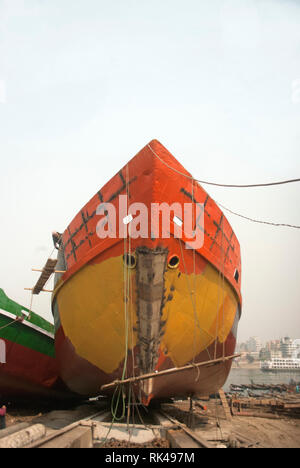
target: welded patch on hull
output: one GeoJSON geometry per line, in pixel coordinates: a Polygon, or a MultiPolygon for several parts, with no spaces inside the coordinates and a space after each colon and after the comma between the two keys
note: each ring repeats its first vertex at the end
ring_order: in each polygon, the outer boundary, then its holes
{"type": "Polygon", "coordinates": [[[144,374],[153,371],[158,361],[161,338],[163,331],[164,323],[162,319],[162,311],[164,300],[164,276],[168,251],[167,249],[158,249],[154,250],[141,247],[136,250],[137,262],[137,273],[136,277],[137,285],[137,318],[139,357],[139,365],[141,373],[144,374]]]}

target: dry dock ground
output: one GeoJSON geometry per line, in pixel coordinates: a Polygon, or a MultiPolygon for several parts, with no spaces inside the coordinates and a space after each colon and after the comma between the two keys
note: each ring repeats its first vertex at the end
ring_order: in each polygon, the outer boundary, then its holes
{"type": "MultiPolygon", "coordinates": [[[[208,418],[205,425],[197,425],[197,421],[194,429],[196,434],[199,434],[209,441],[215,441],[221,445],[224,444],[228,447],[228,441],[232,441],[232,447],[259,448],[300,448],[300,418],[275,415],[267,413],[261,417],[243,416],[234,416],[228,421],[224,409],[221,404],[220,400],[212,400],[200,403],[207,406],[207,410],[200,413],[208,418]]],[[[183,402],[175,406],[188,410],[188,404],[183,402]]],[[[183,420],[178,415],[178,420],[183,420]]]]}
{"type": "Polygon", "coordinates": [[[233,428],[235,432],[243,434],[250,439],[258,442],[260,446],[268,448],[300,448],[300,420],[269,420],[264,418],[248,417],[246,421],[244,417],[235,417],[233,421],[233,428]]]}
{"type": "MultiPolygon", "coordinates": [[[[173,447],[192,448],[199,447],[199,441],[205,441],[210,447],[228,448],[300,448],[300,419],[289,415],[266,414],[261,417],[243,416],[235,415],[231,418],[226,417],[226,413],[219,398],[206,401],[195,401],[193,420],[190,419],[189,401],[179,401],[161,405],[159,409],[151,410],[143,424],[150,426],[156,424],[158,428],[165,427],[164,436],[157,437],[152,440],[130,442],[122,440],[122,436],[115,436],[116,432],[111,432],[105,443],[105,447],[173,447]]],[[[9,406],[6,421],[7,427],[10,429],[38,424],[46,426],[47,436],[52,435],[75,423],[80,420],[91,418],[102,409],[106,416],[100,424],[104,424],[106,435],[111,420],[108,407],[99,406],[99,402],[92,402],[72,408],[49,409],[45,408],[33,408],[22,406],[9,406]]],[[[142,429],[141,420],[134,423],[142,429]]],[[[126,430],[126,420],[124,422],[122,431],[126,430]]],[[[55,438],[51,445],[55,447],[55,438]]]]}

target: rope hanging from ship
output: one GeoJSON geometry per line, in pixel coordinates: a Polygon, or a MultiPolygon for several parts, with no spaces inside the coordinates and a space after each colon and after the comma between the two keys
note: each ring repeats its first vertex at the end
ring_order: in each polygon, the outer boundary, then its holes
{"type": "Polygon", "coordinates": [[[21,323],[23,322],[25,317],[24,316],[20,317],[18,315],[18,317],[7,324],[1,327],[0,326],[0,331],[16,323],[21,323]]]}
{"type": "MultiPolygon", "coordinates": [[[[188,179],[195,181],[201,184],[206,184],[220,187],[229,188],[252,188],[276,186],[287,184],[300,182],[300,178],[288,180],[270,183],[261,184],[243,185],[237,185],[221,184],[204,181],[196,179],[192,176],[177,170],[168,164],[162,159],[158,155],[152,148],[150,144],[148,147],[154,155],[157,158],[167,167],[174,172],[179,174],[183,176],[188,179]]],[[[270,222],[262,220],[258,220],[235,212],[224,206],[215,200],[216,203],[223,209],[229,212],[234,215],[242,218],[251,222],[255,223],[268,225],[276,227],[285,227],[289,228],[300,229],[300,226],[291,224],[270,222]]]]}
{"type": "MultiPolygon", "coordinates": [[[[126,412],[126,396],[124,386],[122,383],[127,377],[127,372],[129,340],[131,336],[132,372],[132,378],[135,379],[134,335],[134,326],[132,292],[132,277],[131,270],[128,266],[126,260],[123,263],[123,278],[124,300],[124,354],[125,352],[121,381],[116,387],[112,398],[111,405],[112,423],[106,436],[106,440],[115,422],[123,420],[126,412]],[[120,405],[121,403],[121,414],[118,416],[120,405]]],[[[134,412],[137,411],[140,421],[145,425],[138,408],[138,404],[131,382],[127,391],[127,423],[129,424],[130,417],[134,418],[134,412]],[[131,406],[133,410],[131,415],[131,406]]],[[[124,237],[123,259],[127,258],[131,259],[131,247],[130,222],[128,225],[129,235],[124,237]]],[[[127,163],[126,170],[126,186],[127,204],[130,198],[129,191],[129,167],[127,163]]]]}
{"type": "Polygon", "coordinates": [[[195,179],[194,177],[184,173],[174,168],[168,164],[157,155],[157,154],[152,148],[150,144],[148,144],[149,149],[150,149],[155,156],[166,166],[175,172],[185,177],[195,181],[201,184],[203,184],[221,187],[230,188],[252,188],[265,187],[282,185],[292,183],[296,183],[300,182],[300,178],[286,180],[268,183],[252,184],[243,185],[233,184],[224,184],[205,181],[199,179],[195,179]]]}
{"type": "MultiPolygon", "coordinates": [[[[193,289],[191,290],[188,277],[186,266],[183,249],[179,238],[178,238],[181,254],[182,259],[186,275],[187,282],[189,294],[191,299],[193,309],[194,321],[193,345],[193,358],[191,364],[195,366],[196,351],[196,337],[197,325],[199,329],[201,329],[198,318],[197,314],[196,297],[196,287],[197,289],[196,280],[196,261],[195,257],[196,253],[194,248],[192,254],[193,256],[193,289]]],[[[196,383],[200,377],[200,371],[199,367],[194,366],[197,373],[195,381],[196,383]]],[[[192,204],[194,204],[194,180],[192,178],[192,204]]],[[[192,226],[194,226],[195,219],[194,216],[194,208],[192,210],[192,226]]]]}
{"type": "MultiPolygon", "coordinates": [[[[205,348],[209,356],[210,360],[217,360],[217,344],[220,325],[219,323],[220,317],[219,311],[222,306],[222,312],[221,316],[222,324],[221,324],[223,333],[224,333],[225,311],[224,305],[225,301],[224,295],[225,289],[225,261],[224,238],[224,218],[221,219],[221,231],[222,235],[221,240],[221,247],[222,259],[219,271],[218,280],[219,284],[218,291],[218,298],[216,328],[216,332],[214,338],[215,345],[214,354],[214,358],[212,358],[207,347],[205,348]]],[[[180,240],[178,239],[180,247],[183,264],[187,279],[188,289],[192,304],[194,315],[194,329],[193,352],[193,359],[191,364],[195,364],[196,350],[196,330],[197,326],[201,330],[197,313],[196,296],[196,263],[195,258],[196,252],[193,248],[193,289],[191,289],[188,277],[184,254],[180,240]]],[[[194,178],[191,179],[192,187],[192,203],[194,204],[194,178]]],[[[223,338],[222,349],[222,358],[225,358],[225,341],[223,338]]],[[[198,373],[196,377],[196,382],[200,376],[200,369],[196,366],[195,369],[198,369],[198,373]]],[[[194,222],[194,215],[193,220],[194,222]]]]}
{"type": "MultiPolygon", "coordinates": [[[[125,331],[124,336],[125,340],[124,360],[121,381],[125,379],[126,375],[127,368],[128,354],[128,343],[129,331],[128,314],[129,286],[129,270],[126,266],[126,262],[123,262],[123,284],[124,306],[124,321],[125,331]]],[[[126,407],[125,402],[125,397],[122,384],[117,386],[115,390],[112,398],[111,407],[111,411],[113,418],[113,422],[122,420],[124,418],[125,414],[126,407]],[[122,394],[122,409],[121,416],[117,415],[119,407],[121,394],[122,394]],[[115,403],[116,397],[117,399],[115,403]]],[[[127,254],[127,236],[124,236],[124,259],[126,255],[130,255],[130,236],[128,236],[128,248],[129,250],[127,254]]],[[[128,165],[127,163],[126,170],[126,185],[127,205],[128,203],[129,195],[128,190],[129,172],[128,165]]],[[[130,223],[129,228],[130,230],[130,223]]]]}
{"type": "MultiPolygon", "coordinates": [[[[217,313],[216,328],[216,332],[214,338],[215,345],[214,358],[210,354],[208,347],[205,348],[208,354],[210,360],[217,359],[217,341],[219,329],[219,311],[222,304],[222,328],[224,331],[224,313],[225,315],[224,305],[225,272],[225,253],[223,244],[224,236],[223,218],[221,224],[222,239],[221,244],[222,260],[218,275],[219,280],[217,313]],[[220,288],[222,291],[222,298],[220,301],[220,288]]],[[[180,239],[178,239],[183,265],[185,272],[187,281],[188,291],[191,299],[194,315],[194,328],[193,351],[193,358],[191,364],[195,364],[196,350],[196,331],[197,327],[205,333],[205,330],[200,327],[197,311],[196,296],[197,298],[196,291],[197,287],[196,278],[196,252],[193,248],[193,286],[192,290],[189,280],[189,276],[187,271],[183,248],[182,247],[180,239]]],[[[194,204],[194,180],[193,177],[191,181],[192,185],[192,203],[194,204]]],[[[225,358],[225,342],[223,339],[222,350],[222,357],[225,358]]],[[[196,381],[198,381],[200,376],[200,368],[194,367],[199,371],[196,377],[196,381]]],[[[193,211],[193,226],[194,224],[194,209],[193,211]]]]}

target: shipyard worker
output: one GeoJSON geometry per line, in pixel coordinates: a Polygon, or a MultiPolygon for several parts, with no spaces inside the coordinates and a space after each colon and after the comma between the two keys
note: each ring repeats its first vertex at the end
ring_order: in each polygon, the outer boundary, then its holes
{"type": "Polygon", "coordinates": [[[52,234],[53,242],[56,249],[59,250],[61,243],[62,238],[62,234],[58,233],[57,231],[53,231],[52,234]]]}
{"type": "Polygon", "coordinates": [[[0,430],[6,428],[6,407],[4,406],[3,405],[1,409],[0,407],[0,430]]]}

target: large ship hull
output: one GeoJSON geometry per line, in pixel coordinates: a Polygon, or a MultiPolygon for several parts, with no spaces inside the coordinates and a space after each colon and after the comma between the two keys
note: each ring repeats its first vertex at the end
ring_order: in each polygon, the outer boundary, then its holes
{"type": "MultiPolygon", "coordinates": [[[[73,392],[87,396],[100,395],[102,386],[116,380],[198,363],[232,355],[235,349],[237,328],[241,310],[241,268],[239,244],[228,222],[218,207],[203,189],[162,145],[154,140],[139,153],[109,182],[96,195],[78,214],[63,235],[58,268],[67,272],[57,276],[53,302],[56,336],[56,353],[62,379],[73,392]],[[120,225],[115,235],[102,239],[95,232],[106,223],[109,230],[108,204],[114,205],[118,214],[121,209],[120,194],[125,197],[128,204],[141,203],[151,212],[153,205],[165,203],[168,207],[175,203],[184,210],[185,204],[192,204],[193,224],[193,235],[202,230],[203,244],[191,249],[191,237],[183,230],[179,239],[172,214],[168,237],[162,234],[161,230],[155,233],[149,216],[147,234],[122,238],[120,225]],[[203,207],[204,225],[197,225],[197,208],[200,203],[203,207]]],[[[213,366],[183,371],[178,374],[154,378],[133,386],[134,391],[147,404],[154,398],[164,398],[177,395],[208,394],[217,391],[225,382],[231,367],[230,361],[224,361],[213,366]]]]}
{"type": "Polygon", "coordinates": [[[40,399],[48,401],[67,398],[71,395],[67,388],[61,383],[58,373],[58,369],[55,357],[53,326],[42,318],[11,300],[0,289],[0,402],[18,400],[33,400],[40,399]]]}

